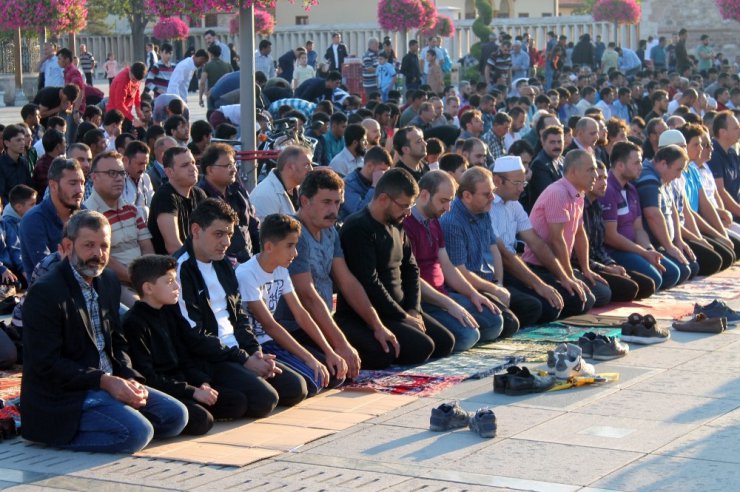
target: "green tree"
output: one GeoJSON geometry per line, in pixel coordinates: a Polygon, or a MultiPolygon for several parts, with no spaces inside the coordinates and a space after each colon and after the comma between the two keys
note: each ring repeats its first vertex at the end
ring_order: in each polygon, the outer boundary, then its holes
{"type": "Polygon", "coordinates": [[[122,17],[128,21],[131,31],[133,43],[133,54],[134,60],[139,58],[143,59],[145,51],[145,29],[148,23],[155,18],[145,12],[145,0],[96,0],[88,4],[89,10],[97,10],[102,11],[105,15],[110,14],[122,17]]]}
{"type": "Polygon", "coordinates": [[[491,27],[491,23],[493,18],[493,9],[490,0],[476,0],[475,4],[477,11],[477,16],[472,26],[473,32],[480,40],[472,46],[471,45],[470,54],[479,59],[481,52],[480,44],[489,41],[489,37],[493,30],[491,27]]]}

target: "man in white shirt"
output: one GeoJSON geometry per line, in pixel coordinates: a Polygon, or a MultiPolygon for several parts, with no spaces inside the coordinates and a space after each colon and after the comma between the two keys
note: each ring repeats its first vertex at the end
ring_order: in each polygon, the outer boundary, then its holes
{"type": "Polygon", "coordinates": [[[605,121],[608,121],[612,116],[611,105],[614,100],[615,93],[613,87],[605,87],[600,90],[600,100],[595,105],[595,107],[601,110],[605,121]]]}
{"type": "Polygon", "coordinates": [[[275,77],[275,64],[271,55],[272,47],[272,43],[268,40],[261,40],[258,46],[258,49],[255,53],[255,70],[264,73],[268,80],[275,77]]]}
{"type": "Polygon", "coordinates": [[[52,42],[47,42],[44,47],[44,52],[45,58],[41,61],[39,69],[44,75],[44,87],[61,87],[65,85],[63,69],[59,66],[56,54],[57,48],[56,44],[52,42]]]}
{"type": "Polygon", "coordinates": [[[361,168],[364,164],[364,156],[368,142],[365,128],[359,124],[352,124],[347,127],[344,134],[345,148],[331,160],[329,166],[342,177],[346,176],[356,169],[361,168]]]}
{"type": "Polygon", "coordinates": [[[276,168],[271,171],[266,178],[255,187],[251,194],[251,200],[257,216],[261,221],[268,215],[278,213],[293,215],[298,207],[298,188],[312,168],[312,163],[306,147],[288,146],[279,155],[276,168]]]}
{"type": "Polygon", "coordinates": [[[192,56],[181,60],[176,66],[171,76],[166,93],[179,95],[183,100],[187,101],[188,92],[188,88],[197,68],[203,66],[208,60],[208,55],[205,50],[200,49],[192,56]]]}

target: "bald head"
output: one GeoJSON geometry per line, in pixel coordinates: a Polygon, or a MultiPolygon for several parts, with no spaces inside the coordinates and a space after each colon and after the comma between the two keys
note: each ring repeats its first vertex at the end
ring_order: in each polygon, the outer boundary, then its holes
{"type": "Polygon", "coordinates": [[[361,126],[365,129],[366,133],[366,137],[370,146],[380,145],[381,129],[379,123],[374,119],[370,118],[366,118],[361,122],[361,126]]]}
{"type": "Polygon", "coordinates": [[[577,123],[575,129],[575,136],[580,144],[584,147],[589,148],[594,146],[598,139],[599,127],[597,121],[589,117],[583,117],[577,123]]]}

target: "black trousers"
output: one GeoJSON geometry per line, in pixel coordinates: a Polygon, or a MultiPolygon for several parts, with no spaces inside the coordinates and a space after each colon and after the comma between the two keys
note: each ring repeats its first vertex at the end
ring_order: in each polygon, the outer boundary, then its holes
{"type": "Polygon", "coordinates": [[[542,323],[549,323],[559,318],[560,310],[551,306],[548,301],[514,277],[509,275],[505,275],[504,280],[504,285],[510,293],[510,303],[509,308],[517,318],[519,322],[519,328],[524,328],[536,325],[542,323]]]}
{"type": "Polygon", "coordinates": [[[615,302],[630,302],[636,298],[639,290],[638,284],[630,278],[605,272],[606,271],[596,271],[608,282],[611,293],[611,299],[615,302]]]}
{"type": "Polygon", "coordinates": [[[218,398],[216,403],[211,406],[201,403],[194,399],[183,399],[179,400],[188,408],[188,422],[182,433],[188,435],[201,435],[205,434],[213,427],[214,419],[226,419],[231,420],[243,417],[246,412],[247,406],[247,400],[244,394],[240,391],[217,385],[211,385],[218,393],[218,398]]]}
{"type": "Polygon", "coordinates": [[[739,240],[733,236],[730,236],[730,240],[732,241],[733,245],[733,251],[735,256],[735,260],[740,259],[740,240],[739,240]]]}
{"type": "Polygon", "coordinates": [[[529,268],[545,283],[555,288],[561,295],[564,302],[564,306],[560,313],[559,318],[564,318],[572,316],[576,316],[588,312],[593,307],[596,302],[596,298],[593,293],[588,293],[585,302],[580,299],[575,293],[571,295],[561,286],[556,277],[545,268],[539,266],[528,264],[529,268]]]}
{"type": "Polygon", "coordinates": [[[724,245],[720,243],[714,238],[704,237],[712,246],[715,252],[715,253],[719,254],[722,259],[722,264],[720,270],[724,270],[728,268],[736,261],[737,257],[734,250],[734,247],[731,249],[724,245]]]}
{"type": "Polygon", "coordinates": [[[686,241],[696,257],[696,260],[699,265],[698,275],[703,276],[709,276],[719,272],[722,267],[722,257],[713,249],[694,241],[686,241]]]}
{"type": "Polygon", "coordinates": [[[334,317],[337,324],[343,332],[351,345],[358,351],[362,362],[361,369],[384,369],[394,363],[402,365],[420,364],[430,358],[444,357],[450,354],[454,348],[455,340],[454,335],[442,325],[431,317],[422,313],[426,330],[425,334],[411,325],[403,321],[382,320],[384,324],[396,337],[400,346],[400,352],[397,359],[393,347],[383,347],[374,337],[372,331],[361,318],[352,312],[337,312],[334,317]]]}
{"type": "MultiPolygon", "coordinates": [[[[487,298],[500,309],[503,320],[502,331],[498,338],[509,338],[518,332],[521,326],[520,320],[517,315],[513,312],[513,307],[515,303],[514,297],[514,293],[510,291],[510,301],[508,307],[501,302],[496,297],[489,293],[485,292],[480,293],[487,298]]],[[[530,304],[530,307],[535,309],[539,306],[524,298],[529,296],[523,295],[519,295],[517,301],[520,303],[524,302],[530,304]]]]}

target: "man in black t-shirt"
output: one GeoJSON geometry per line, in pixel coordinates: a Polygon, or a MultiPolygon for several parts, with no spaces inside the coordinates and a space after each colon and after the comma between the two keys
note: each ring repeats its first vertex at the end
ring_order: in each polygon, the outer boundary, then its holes
{"type": "Polygon", "coordinates": [[[190,227],[190,216],[199,203],[206,199],[206,195],[204,191],[196,186],[198,173],[195,161],[189,149],[181,147],[172,147],[165,152],[162,163],[169,181],[161,186],[152,199],[148,221],[148,227],[152,235],[152,240],[156,254],[173,255],[183,244],[189,233],[190,227]]]}
{"type": "Polygon", "coordinates": [[[55,86],[42,88],[36,95],[33,102],[38,105],[41,118],[40,122],[42,126],[46,126],[46,122],[49,117],[57,115],[64,117],[65,113],[72,108],[72,104],[77,98],[79,94],[79,89],[76,85],[70,84],[63,87],[55,86]]]}

